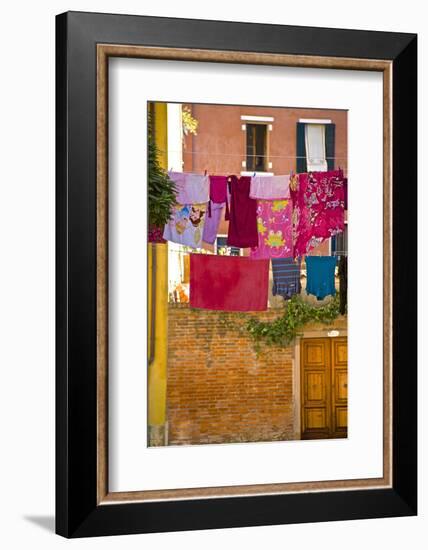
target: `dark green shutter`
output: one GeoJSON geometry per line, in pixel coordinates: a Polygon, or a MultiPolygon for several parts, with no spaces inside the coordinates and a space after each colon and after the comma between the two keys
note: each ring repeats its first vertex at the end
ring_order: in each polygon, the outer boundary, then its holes
{"type": "Polygon", "coordinates": [[[305,140],[305,123],[297,123],[297,127],[296,136],[297,136],[296,143],[296,173],[305,173],[307,170],[306,149],[305,140]]]}
{"type": "Polygon", "coordinates": [[[325,138],[326,150],[327,164],[328,170],[335,170],[335,124],[325,124],[325,138]]]}

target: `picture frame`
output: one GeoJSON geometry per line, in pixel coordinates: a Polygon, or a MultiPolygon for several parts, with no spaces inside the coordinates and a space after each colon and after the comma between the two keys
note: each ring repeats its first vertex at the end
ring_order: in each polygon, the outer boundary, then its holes
{"type": "Polygon", "coordinates": [[[416,340],[417,308],[416,277],[417,85],[417,36],[413,34],[318,28],[74,12],[67,12],[56,17],[56,422],[56,533],[66,537],[78,537],[294,523],[415,515],[417,511],[417,363],[416,340]],[[107,188],[108,176],[108,59],[122,57],[370,71],[383,72],[383,226],[384,230],[383,297],[384,475],[381,479],[306,482],[266,488],[227,488],[148,495],[135,491],[120,495],[108,491],[108,248],[107,188]]]}

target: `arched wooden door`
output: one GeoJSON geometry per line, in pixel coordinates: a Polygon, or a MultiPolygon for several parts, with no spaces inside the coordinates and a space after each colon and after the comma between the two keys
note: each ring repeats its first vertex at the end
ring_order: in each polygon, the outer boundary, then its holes
{"type": "Polygon", "coordinates": [[[347,437],[347,337],[342,337],[332,338],[310,338],[301,340],[301,355],[300,359],[301,369],[301,439],[340,438],[347,437]]]}

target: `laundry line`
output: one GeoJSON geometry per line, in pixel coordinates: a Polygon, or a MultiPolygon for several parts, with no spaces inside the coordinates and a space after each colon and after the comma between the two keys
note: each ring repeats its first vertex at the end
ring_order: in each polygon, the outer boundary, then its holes
{"type": "MultiPolygon", "coordinates": [[[[257,157],[273,159],[275,158],[292,159],[308,159],[308,156],[298,156],[294,155],[290,156],[282,155],[269,155],[251,154],[249,155],[233,153],[214,153],[210,151],[194,151],[166,150],[161,150],[157,150],[161,153],[177,153],[197,155],[197,154],[204,155],[214,156],[231,157],[237,157],[246,158],[247,156],[252,157],[257,157]]],[[[347,157],[330,156],[326,156],[323,160],[343,160],[347,161],[347,157]]]]}

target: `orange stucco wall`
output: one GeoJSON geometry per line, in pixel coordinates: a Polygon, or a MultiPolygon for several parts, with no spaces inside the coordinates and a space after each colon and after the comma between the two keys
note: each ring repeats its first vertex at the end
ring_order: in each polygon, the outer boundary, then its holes
{"type": "Polygon", "coordinates": [[[292,170],[296,171],[296,123],[302,118],[330,119],[336,125],[335,154],[337,158],[336,166],[347,170],[347,111],[337,110],[232,106],[197,104],[193,104],[188,106],[199,123],[196,136],[190,135],[186,137],[184,153],[184,170],[200,172],[206,170],[212,174],[238,174],[245,169],[241,165],[246,156],[246,134],[242,127],[245,121],[241,120],[241,115],[273,117],[272,131],[268,132],[268,160],[273,163],[271,171],[277,174],[288,174],[292,170]]]}

